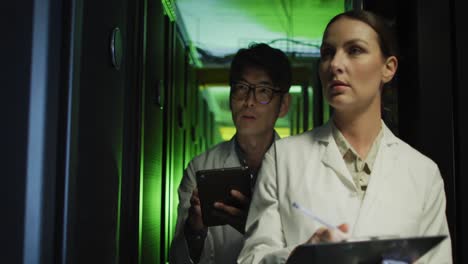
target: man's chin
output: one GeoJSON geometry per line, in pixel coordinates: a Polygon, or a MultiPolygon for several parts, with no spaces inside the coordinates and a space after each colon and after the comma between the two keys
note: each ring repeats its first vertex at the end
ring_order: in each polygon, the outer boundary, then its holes
{"type": "Polygon", "coordinates": [[[237,134],[243,136],[256,136],[260,134],[258,130],[259,129],[242,127],[241,128],[237,128],[237,134]]]}
{"type": "Polygon", "coordinates": [[[267,131],[252,127],[240,127],[242,128],[237,128],[237,134],[241,136],[247,137],[251,137],[266,136],[267,132],[267,131]]]}

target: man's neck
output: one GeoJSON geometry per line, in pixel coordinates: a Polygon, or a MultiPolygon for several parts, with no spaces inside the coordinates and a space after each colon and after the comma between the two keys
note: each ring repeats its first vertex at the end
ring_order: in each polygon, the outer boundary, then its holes
{"type": "Polygon", "coordinates": [[[274,135],[274,131],[272,131],[264,135],[252,136],[247,136],[237,135],[237,141],[242,150],[246,156],[246,160],[248,167],[256,171],[260,166],[264,155],[267,150],[270,146],[273,140],[274,135]]]}

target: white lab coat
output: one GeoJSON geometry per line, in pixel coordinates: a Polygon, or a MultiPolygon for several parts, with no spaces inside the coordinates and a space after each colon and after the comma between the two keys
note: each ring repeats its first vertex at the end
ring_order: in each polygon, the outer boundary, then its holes
{"type": "MultiPolygon", "coordinates": [[[[290,205],[295,202],[310,210],[333,225],[348,223],[352,237],[396,235],[401,237],[443,234],[449,235],[445,213],[446,203],[443,181],[438,168],[435,163],[393,135],[382,121],[384,134],[376,158],[364,200],[361,202],[351,175],[346,166],[332,135],[330,123],[300,135],[287,138],[276,142],[265,156],[257,182],[247,221],[246,241],[238,260],[241,264],[260,263],[284,263],[292,250],[298,245],[306,242],[321,225],[290,205]]],[[[437,247],[424,256],[418,263],[428,263],[435,264],[452,263],[450,236],[437,247]]]]}
{"type": "MultiPolygon", "coordinates": [[[[184,264],[193,263],[190,257],[187,243],[183,232],[185,223],[188,216],[188,210],[190,207],[190,200],[193,190],[196,186],[195,172],[199,170],[220,168],[237,167],[241,166],[235,151],[235,143],[233,138],[230,141],[221,143],[217,145],[213,148],[196,157],[191,161],[186,169],[178,190],[179,198],[178,215],[175,234],[170,251],[170,263],[175,264],[184,264]]],[[[230,264],[235,262],[243,244],[243,235],[229,225],[209,227],[199,264],[218,263],[225,263],[230,264]]]]}
{"type": "MultiPolygon", "coordinates": [[[[235,140],[234,138],[229,141],[221,143],[207,151],[196,157],[191,161],[186,169],[178,190],[179,197],[178,214],[175,235],[171,245],[170,254],[170,263],[175,264],[184,264],[193,263],[190,257],[186,240],[183,231],[186,220],[188,216],[188,210],[190,207],[190,200],[193,190],[196,186],[196,180],[195,175],[196,171],[201,170],[220,168],[238,167],[241,166],[240,162],[235,150],[235,140]]],[[[217,263],[230,264],[235,263],[244,243],[243,235],[229,225],[209,227],[199,264],[217,263]]],[[[275,140],[279,139],[278,133],[274,132],[275,140]]]]}

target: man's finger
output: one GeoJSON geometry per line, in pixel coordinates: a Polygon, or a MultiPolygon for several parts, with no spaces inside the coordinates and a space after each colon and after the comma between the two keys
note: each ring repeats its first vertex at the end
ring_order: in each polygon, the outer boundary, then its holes
{"type": "Polygon", "coordinates": [[[235,207],[229,206],[221,202],[216,202],[215,204],[214,202],[214,207],[227,213],[233,216],[239,216],[243,215],[243,211],[235,207]]]}
{"type": "Polygon", "coordinates": [[[246,233],[245,232],[245,224],[246,218],[245,214],[240,216],[234,216],[222,210],[213,210],[213,215],[217,217],[223,221],[225,223],[230,225],[240,232],[242,234],[246,233]]]}
{"type": "Polygon", "coordinates": [[[236,199],[243,205],[248,205],[250,203],[250,199],[246,196],[240,192],[234,189],[230,192],[232,197],[236,199]]]}

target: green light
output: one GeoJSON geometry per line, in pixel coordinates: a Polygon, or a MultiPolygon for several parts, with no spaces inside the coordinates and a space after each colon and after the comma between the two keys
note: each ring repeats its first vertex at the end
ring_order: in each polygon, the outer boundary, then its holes
{"type": "Polygon", "coordinates": [[[196,47],[192,41],[189,45],[190,57],[190,59],[193,64],[196,68],[200,68],[203,67],[203,64],[201,60],[199,59],[197,49],[196,51],[196,47]]]}
{"type": "MultiPolygon", "coordinates": [[[[168,153],[167,153],[169,157],[167,161],[167,169],[165,177],[166,177],[166,184],[164,192],[165,196],[165,220],[164,218],[165,226],[165,235],[164,233],[165,240],[165,244],[166,252],[164,252],[166,261],[168,258],[168,251],[172,235],[172,224],[171,220],[172,220],[171,214],[172,210],[172,200],[173,198],[172,193],[172,189],[173,183],[172,185],[173,173],[174,169],[173,168],[173,156],[174,136],[170,136],[170,149],[168,153]]],[[[170,126],[173,126],[172,122],[170,122],[170,126]]]]}
{"type": "Polygon", "coordinates": [[[144,181],[145,177],[144,162],[145,164],[144,155],[144,125],[142,125],[141,147],[140,168],[140,181],[139,185],[140,185],[139,191],[140,189],[139,196],[139,213],[138,242],[139,240],[138,247],[138,263],[142,263],[142,259],[143,257],[142,252],[143,238],[142,233],[143,235],[143,211],[145,202],[146,202],[144,198],[145,189],[144,181]]]}
{"type": "Polygon", "coordinates": [[[165,13],[170,19],[171,22],[176,21],[176,16],[174,0],[162,0],[162,2],[164,9],[165,13]]]}
{"type": "Polygon", "coordinates": [[[294,94],[292,93],[297,94],[303,93],[302,92],[302,87],[297,85],[293,85],[293,87],[292,85],[289,91],[289,93],[294,94]]]}
{"type": "Polygon", "coordinates": [[[116,236],[115,243],[116,253],[115,258],[116,256],[116,263],[119,263],[120,255],[120,238],[121,220],[122,188],[122,146],[123,145],[119,144],[116,146],[116,161],[118,176],[118,195],[117,200],[118,198],[117,211],[116,236]]]}
{"type": "Polygon", "coordinates": [[[309,97],[308,96],[309,101],[308,118],[308,130],[310,130],[314,128],[314,96],[313,87],[311,86],[307,88],[307,89],[309,97]]]}
{"type": "MultiPolygon", "coordinates": [[[[145,117],[144,104],[142,104],[141,109],[141,127],[140,140],[141,138],[140,147],[141,145],[140,154],[140,173],[139,178],[140,176],[139,189],[139,207],[138,230],[138,263],[142,263],[142,259],[143,257],[142,252],[143,236],[142,238],[143,228],[143,216],[144,194],[144,171],[145,173],[144,167],[145,157],[144,153],[145,147],[144,133],[145,129],[145,117]]],[[[147,3],[145,0],[144,5],[144,19],[145,23],[143,23],[144,30],[143,49],[143,58],[146,58],[146,49],[147,23],[146,25],[147,17],[147,3]]],[[[142,87],[145,87],[145,82],[143,77],[142,87]]],[[[144,102],[145,95],[143,89],[143,95],[142,97],[144,102]]]]}
{"type": "Polygon", "coordinates": [[[330,0],[326,1],[320,0],[296,1],[285,1],[285,5],[282,4],[283,1],[271,1],[274,3],[269,4],[277,16],[275,17],[262,15],[258,15],[266,12],[261,9],[265,6],[252,4],[252,0],[240,0],[236,1],[226,1],[224,5],[229,5],[233,8],[243,13],[257,23],[272,32],[283,32],[290,33],[292,38],[304,38],[312,40],[321,40],[324,28],[331,18],[338,13],[344,11],[344,0],[330,0]]]}
{"type": "Polygon", "coordinates": [[[330,19],[335,15],[344,11],[344,0],[268,1],[237,0],[233,1],[177,0],[176,4],[180,15],[179,20],[183,20],[186,30],[191,41],[200,48],[215,56],[224,56],[235,53],[240,48],[245,48],[250,42],[264,42],[271,43],[274,47],[282,49],[283,51],[312,54],[318,54],[317,46],[321,44],[323,30],[330,19]]]}

